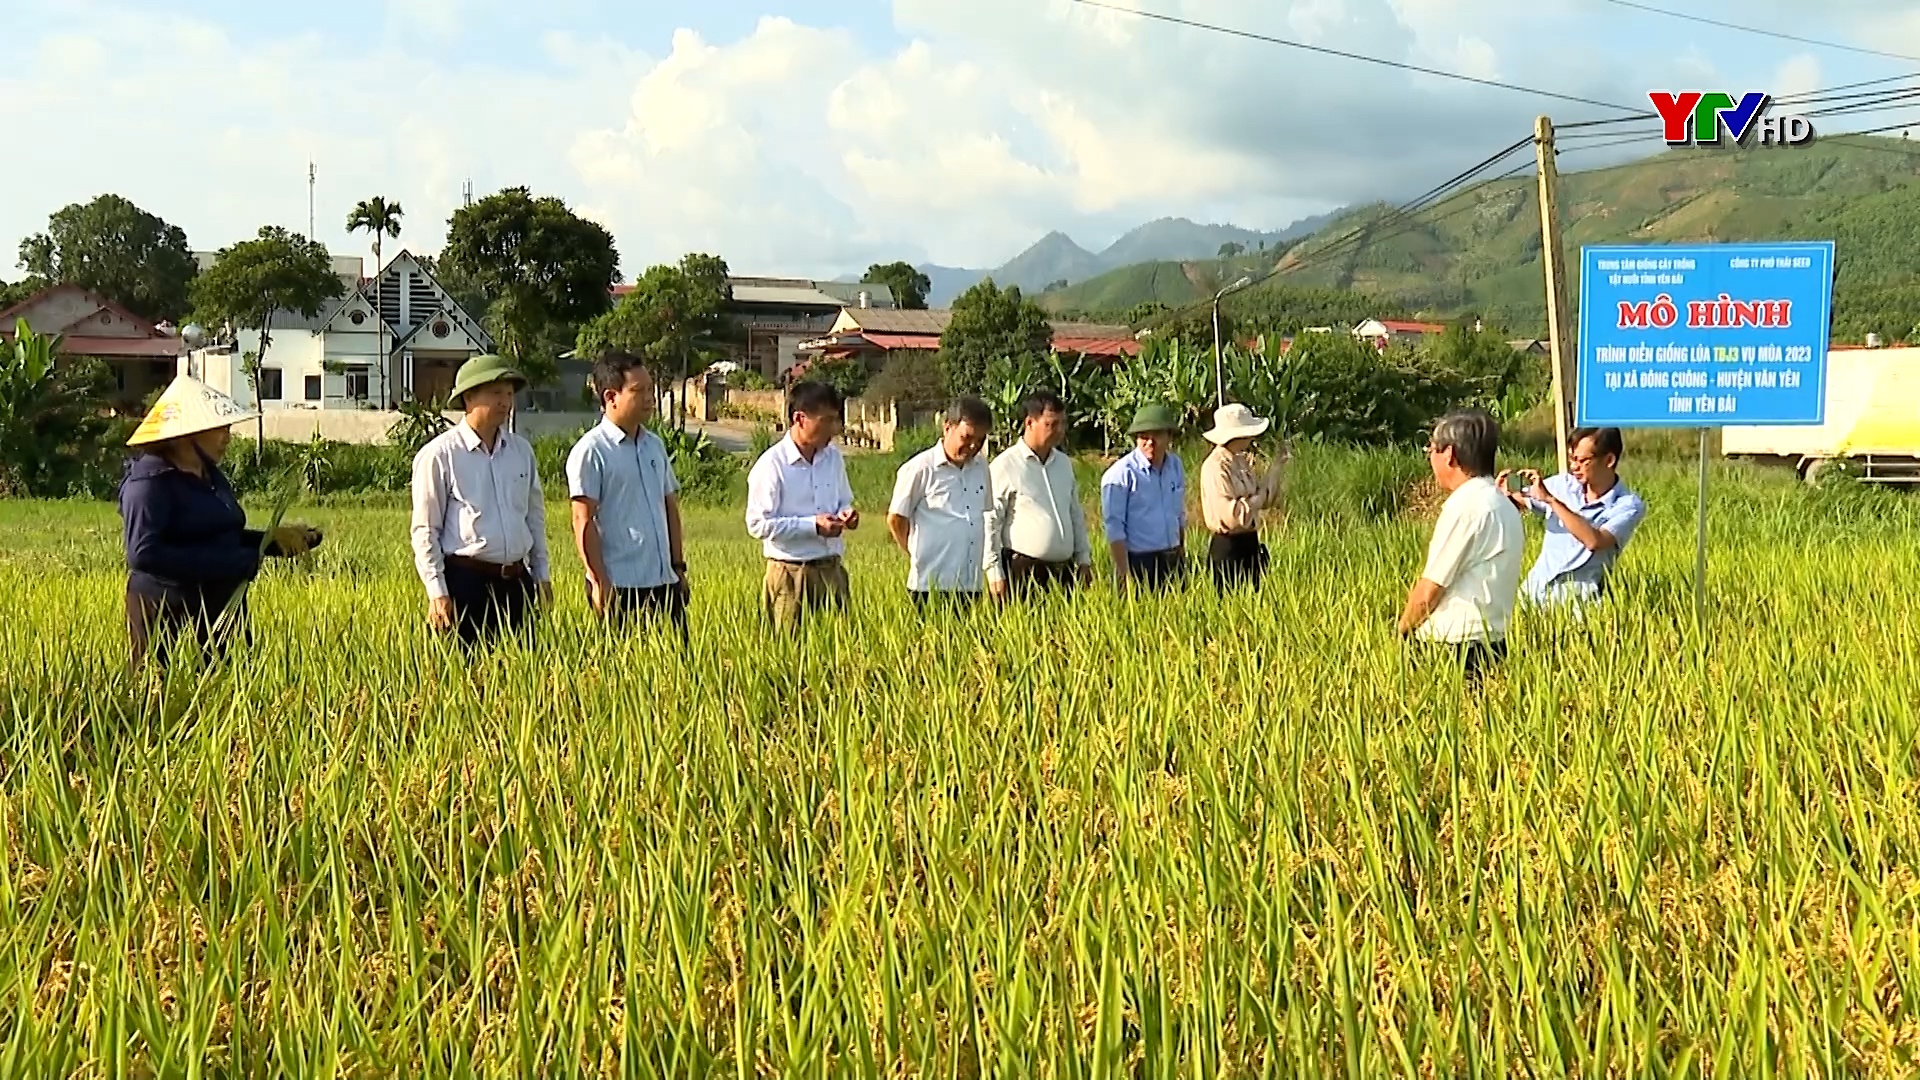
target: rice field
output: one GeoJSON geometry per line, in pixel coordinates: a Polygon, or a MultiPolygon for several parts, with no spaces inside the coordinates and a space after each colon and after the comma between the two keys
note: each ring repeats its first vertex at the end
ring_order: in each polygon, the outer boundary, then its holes
{"type": "Polygon", "coordinates": [[[1708,626],[1692,625],[1693,481],[1685,467],[1628,470],[1652,505],[1607,608],[1583,623],[1524,617],[1503,673],[1475,697],[1445,665],[1416,664],[1391,627],[1427,538],[1420,519],[1337,512],[1305,468],[1300,512],[1270,536],[1275,570],[1260,594],[1127,603],[1103,587],[1073,600],[953,619],[915,615],[873,491],[850,555],[857,603],[846,618],[777,640],[757,622],[760,560],[732,507],[689,512],[694,601],[691,655],[668,633],[609,637],[591,625],[558,503],[549,512],[560,596],[531,652],[508,646],[470,666],[426,632],[399,507],[300,507],[330,538],[309,565],[273,568],[253,591],[255,645],[223,666],[142,685],[125,679],[118,518],[107,504],[0,503],[0,836],[0,1076],[1748,1077],[1913,1075],[1920,1066],[1920,785],[1915,701],[1920,699],[1920,503],[1879,492],[1809,490],[1771,475],[1726,468],[1716,477],[1708,626]]]}

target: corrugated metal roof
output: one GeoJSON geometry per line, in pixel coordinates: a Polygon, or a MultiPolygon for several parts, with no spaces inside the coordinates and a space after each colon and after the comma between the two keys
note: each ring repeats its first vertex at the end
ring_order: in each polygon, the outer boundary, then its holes
{"type": "Polygon", "coordinates": [[[900,334],[943,334],[953,315],[950,310],[849,309],[845,313],[863,331],[900,334]]]}
{"type": "Polygon", "coordinates": [[[61,338],[59,349],[63,354],[104,358],[139,358],[158,359],[178,356],[182,345],[176,338],[128,338],[69,336],[61,338]]]}
{"type": "Polygon", "coordinates": [[[1134,340],[1136,336],[1130,326],[1122,325],[1083,323],[1075,322],[1051,323],[1055,338],[1067,337],[1091,339],[1134,340]]]}
{"type": "Polygon", "coordinates": [[[841,300],[812,287],[742,285],[733,284],[733,303],[740,304],[758,304],[839,309],[845,305],[841,300]]]}
{"type": "Polygon", "coordinates": [[[883,350],[914,350],[931,351],[940,349],[940,336],[933,334],[895,334],[868,332],[861,336],[873,346],[883,350]]]}
{"type": "Polygon", "coordinates": [[[845,305],[857,306],[860,292],[868,292],[870,308],[892,309],[895,305],[895,299],[888,284],[874,283],[814,282],[814,286],[821,291],[837,298],[845,305]]]}

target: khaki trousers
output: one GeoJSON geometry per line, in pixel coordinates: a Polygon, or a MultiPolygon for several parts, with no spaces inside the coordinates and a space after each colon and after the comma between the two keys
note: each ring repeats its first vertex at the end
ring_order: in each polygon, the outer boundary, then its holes
{"type": "Polygon", "coordinates": [[[807,611],[844,608],[850,600],[850,581],[844,566],[838,557],[803,565],[769,560],[764,581],[763,596],[766,611],[777,628],[790,629],[797,626],[807,611]]]}

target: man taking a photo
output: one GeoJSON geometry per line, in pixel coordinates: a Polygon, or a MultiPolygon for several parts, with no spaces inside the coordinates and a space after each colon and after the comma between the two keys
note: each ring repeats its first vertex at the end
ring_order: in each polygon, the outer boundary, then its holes
{"type": "Polygon", "coordinates": [[[1536,470],[1519,471],[1528,489],[1523,493],[1508,491],[1508,471],[1499,474],[1499,487],[1521,512],[1545,516],[1546,534],[1537,560],[1522,587],[1529,601],[1542,605],[1595,600],[1605,595],[1608,575],[1647,511],[1646,503],[1619,478],[1618,467],[1623,451],[1622,433],[1616,428],[1580,428],[1570,433],[1569,472],[1544,480],[1536,470]]]}

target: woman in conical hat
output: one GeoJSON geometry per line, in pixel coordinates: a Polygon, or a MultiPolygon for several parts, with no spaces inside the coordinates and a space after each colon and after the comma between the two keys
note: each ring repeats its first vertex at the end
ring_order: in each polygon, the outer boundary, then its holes
{"type": "MultiPolygon", "coordinates": [[[[140,667],[151,650],[163,664],[173,635],[191,625],[203,649],[224,645],[225,630],[245,618],[239,605],[222,625],[221,618],[231,599],[259,573],[264,533],[247,529],[244,513],[219,465],[231,440],[230,426],[257,415],[198,380],[182,374],[169,386],[127,442],[135,451],[119,490],[128,576],[126,611],[134,667],[140,667]]],[[[302,555],[320,542],[319,531],[297,526],[276,527],[264,550],[267,556],[290,557],[302,555]]]]}

